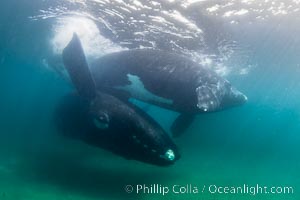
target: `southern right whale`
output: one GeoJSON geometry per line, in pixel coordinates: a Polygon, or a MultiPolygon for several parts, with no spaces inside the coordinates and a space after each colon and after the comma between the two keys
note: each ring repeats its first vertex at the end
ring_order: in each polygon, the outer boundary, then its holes
{"type": "Polygon", "coordinates": [[[58,126],[66,136],[80,140],[92,145],[108,150],[123,157],[161,166],[165,166],[170,165],[180,158],[177,147],[167,133],[161,128],[159,124],[144,112],[133,105],[128,104],[109,94],[97,90],[93,79],[88,68],[84,54],[80,43],[70,43],[65,49],[63,53],[63,58],[64,64],[77,91],[77,93],[68,96],[63,99],[62,103],[58,106],[56,114],[56,121],[58,126]]]}
{"type": "MultiPolygon", "coordinates": [[[[184,131],[192,121],[195,114],[199,113],[212,112],[243,104],[247,101],[247,97],[230,84],[230,82],[216,74],[213,70],[208,69],[186,57],[180,55],[159,50],[147,49],[141,49],[139,50],[129,50],[108,54],[103,56],[91,63],[90,70],[99,91],[104,91],[120,98],[126,99],[133,98],[181,113],[172,125],[172,131],[174,135],[179,134],[184,131]]],[[[80,44],[79,36],[75,35],[69,43],[80,44]]],[[[75,48],[68,51],[76,51],[75,48]]]]}

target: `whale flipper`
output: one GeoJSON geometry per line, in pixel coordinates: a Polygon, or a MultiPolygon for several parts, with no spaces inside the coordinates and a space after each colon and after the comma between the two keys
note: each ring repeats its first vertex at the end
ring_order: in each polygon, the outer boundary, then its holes
{"type": "Polygon", "coordinates": [[[74,33],[71,41],[70,42],[63,51],[63,60],[64,64],[68,71],[70,75],[70,77],[77,90],[80,95],[81,96],[89,100],[94,98],[96,95],[96,89],[94,81],[90,73],[89,69],[84,53],[81,43],[76,33],[74,33]]]}
{"type": "Polygon", "coordinates": [[[181,135],[190,125],[193,121],[195,117],[195,115],[191,114],[180,114],[175,120],[172,125],[171,128],[171,130],[173,137],[177,137],[181,135]]]}

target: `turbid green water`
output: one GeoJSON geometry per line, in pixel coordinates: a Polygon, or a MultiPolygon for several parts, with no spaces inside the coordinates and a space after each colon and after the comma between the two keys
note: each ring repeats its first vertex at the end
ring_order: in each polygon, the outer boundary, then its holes
{"type": "MultiPolygon", "coordinates": [[[[249,13],[243,18],[238,16],[232,19],[208,17],[195,22],[197,26],[204,30],[206,48],[197,44],[199,52],[194,49],[193,40],[175,40],[174,50],[193,53],[215,54],[214,49],[220,50],[219,54],[207,58],[215,58],[212,64],[225,64],[215,69],[229,71],[226,77],[250,99],[244,106],[228,109],[221,112],[198,115],[195,121],[183,136],[174,140],[180,149],[181,157],[173,166],[163,168],[121,158],[103,150],[60,136],[54,125],[53,113],[61,97],[74,90],[59,67],[60,55],[52,51],[51,40],[56,33],[53,28],[62,9],[69,18],[69,11],[76,11],[82,14],[90,11],[90,15],[97,16],[95,10],[89,10],[91,5],[87,3],[86,11],[82,2],[70,1],[61,2],[39,1],[29,3],[24,1],[2,1],[0,5],[0,93],[0,200],[74,200],[147,199],[238,200],[295,200],[300,199],[300,155],[300,82],[299,13],[295,12],[268,18],[266,21],[253,21],[255,13],[253,9],[258,7],[267,12],[269,4],[264,8],[254,3],[248,5],[253,7],[252,11],[241,2],[233,1],[235,10],[248,9],[249,13]],[[292,194],[242,194],[221,194],[214,191],[215,186],[221,187],[258,186],[263,187],[292,187],[292,194]],[[164,195],[160,192],[156,194],[142,190],[137,193],[137,185],[154,187],[156,183],[161,188],[168,188],[170,192],[164,195]],[[42,13],[41,9],[53,11],[55,18],[31,20],[42,13]],[[214,40],[221,36],[237,45],[233,47],[234,53],[230,55],[230,46],[214,40]],[[189,193],[184,190],[178,195],[178,186],[172,191],[174,185],[197,188],[196,193],[189,193]],[[133,193],[127,193],[125,189],[129,185],[133,186],[133,193]],[[230,25],[231,19],[240,22],[234,26],[230,25]],[[231,55],[228,60],[222,60],[223,56],[231,55]]],[[[100,15],[119,36],[113,35],[105,25],[96,20],[104,38],[108,38],[117,45],[130,41],[121,48],[138,47],[149,43],[140,40],[134,41],[134,35],[130,27],[114,24],[109,17],[100,15]]],[[[146,107],[149,113],[167,130],[176,114],[156,107],[146,107]]],[[[180,5],[155,1],[162,3],[161,10],[178,10],[188,19],[198,19],[194,11],[208,5],[196,4],[185,11],[180,5]]],[[[167,36],[153,33],[144,38],[156,42],[157,48],[168,49],[168,39],[160,38],[167,36]]],[[[104,4],[98,3],[92,4],[102,12],[105,8],[111,10],[118,7],[109,3],[104,4]]],[[[182,27],[172,31],[179,33],[189,32],[175,19],[175,27],[182,27]]],[[[287,8],[291,1],[287,1],[281,9],[293,10],[297,4],[291,4],[293,8],[287,8]]],[[[144,12],[142,8],[131,15],[136,18],[144,12]]],[[[159,33],[174,36],[169,32],[155,29],[159,33]]],[[[137,25],[135,31],[141,31],[146,27],[137,25]]],[[[274,4],[274,9],[280,6],[279,1],[274,4]]],[[[200,40],[199,35],[190,35],[200,40]]],[[[66,34],[70,31],[66,24],[66,34]]]]}

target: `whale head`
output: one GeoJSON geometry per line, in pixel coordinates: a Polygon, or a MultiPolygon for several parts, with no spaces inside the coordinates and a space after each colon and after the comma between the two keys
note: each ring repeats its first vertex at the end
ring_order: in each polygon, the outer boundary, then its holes
{"type": "Polygon", "coordinates": [[[226,86],[225,87],[225,93],[222,99],[221,103],[221,107],[224,108],[230,107],[237,106],[241,105],[247,102],[248,99],[246,95],[241,92],[230,84],[226,86]]]}
{"type": "Polygon", "coordinates": [[[149,116],[140,109],[129,104],[124,103],[118,99],[110,95],[102,93],[99,93],[95,99],[91,102],[88,115],[92,118],[95,134],[101,134],[109,144],[109,150],[128,159],[133,159],[161,166],[173,164],[180,157],[176,146],[166,132],[149,116]]]}
{"type": "Polygon", "coordinates": [[[200,111],[201,112],[212,112],[221,110],[235,106],[238,106],[243,104],[247,101],[247,97],[241,92],[231,85],[226,79],[222,79],[221,77],[217,77],[210,79],[210,81],[209,82],[201,83],[196,89],[197,103],[197,107],[200,111]]]}
{"type": "Polygon", "coordinates": [[[166,166],[174,164],[180,157],[177,147],[167,133],[151,118],[145,113],[139,111],[138,108],[134,108],[122,102],[118,99],[110,95],[99,93],[93,101],[87,101],[76,94],[69,95],[64,98],[57,110],[56,121],[65,136],[79,140],[91,145],[107,150],[127,159],[135,160],[159,166],[166,166]]]}

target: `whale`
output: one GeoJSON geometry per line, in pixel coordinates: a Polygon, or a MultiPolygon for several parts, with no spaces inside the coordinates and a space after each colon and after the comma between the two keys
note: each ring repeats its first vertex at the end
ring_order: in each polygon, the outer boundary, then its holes
{"type": "MultiPolygon", "coordinates": [[[[195,114],[219,111],[228,108],[244,104],[247,100],[246,96],[232,85],[229,81],[222,77],[212,70],[201,65],[184,56],[175,53],[151,49],[133,49],[107,54],[91,62],[89,66],[91,73],[94,78],[97,90],[106,92],[126,101],[132,98],[151,104],[178,112],[180,114],[171,127],[174,136],[178,135],[184,131],[193,121],[195,114]]],[[[80,39],[76,36],[69,43],[80,43],[80,39]]],[[[76,51],[76,49],[71,50],[76,51]]]]}
{"type": "MultiPolygon", "coordinates": [[[[57,107],[55,116],[57,126],[63,135],[109,151],[124,158],[160,166],[168,166],[175,163],[180,157],[178,149],[170,136],[163,130],[159,124],[148,115],[136,106],[127,103],[109,94],[97,90],[93,77],[90,72],[80,43],[70,42],[63,52],[63,59],[64,65],[76,90],[75,92],[70,94],[63,98],[57,107]]],[[[78,38],[75,34],[73,39],[78,38]]]]}

